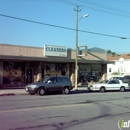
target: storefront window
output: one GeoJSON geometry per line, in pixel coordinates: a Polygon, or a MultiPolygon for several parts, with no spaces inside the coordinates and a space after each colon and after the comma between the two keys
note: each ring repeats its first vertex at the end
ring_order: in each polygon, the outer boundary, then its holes
{"type": "Polygon", "coordinates": [[[92,71],[91,76],[92,74],[93,79],[95,79],[95,81],[99,81],[101,77],[101,65],[99,64],[92,64],[91,67],[92,67],[92,71]]]}
{"type": "Polygon", "coordinates": [[[24,79],[23,75],[24,73],[22,71],[22,63],[20,62],[15,62],[5,61],[3,64],[3,84],[18,85],[20,86],[21,83],[24,83],[24,79]]]}
{"type": "Polygon", "coordinates": [[[3,82],[3,77],[2,79],[3,75],[3,63],[4,62],[0,61],[0,86],[3,82]]]}
{"type": "Polygon", "coordinates": [[[82,71],[90,72],[91,68],[92,67],[88,64],[79,64],[79,70],[82,71]]]}
{"type": "Polygon", "coordinates": [[[70,63],[69,69],[70,73],[70,75],[75,72],[75,64],[74,63],[70,63]]]}
{"type": "Polygon", "coordinates": [[[90,74],[91,70],[91,68],[90,64],[79,64],[79,82],[82,82],[80,81],[84,82],[89,81],[91,76],[91,72],[90,74]]]}
{"type": "Polygon", "coordinates": [[[101,65],[99,64],[79,64],[79,82],[84,81],[85,83],[86,80],[89,81],[91,80],[98,81],[100,78],[101,73],[100,75],[101,72],[101,65]]]}
{"type": "Polygon", "coordinates": [[[69,64],[63,63],[46,63],[45,66],[45,76],[51,76],[58,75],[56,76],[64,75],[68,76],[69,74],[69,64]]]}

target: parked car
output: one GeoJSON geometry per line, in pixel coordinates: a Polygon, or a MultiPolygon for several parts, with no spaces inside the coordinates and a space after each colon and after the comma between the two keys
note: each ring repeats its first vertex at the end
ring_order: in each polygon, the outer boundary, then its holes
{"type": "Polygon", "coordinates": [[[107,80],[114,79],[119,79],[122,78],[120,79],[124,78],[124,77],[123,73],[122,75],[117,74],[119,75],[115,75],[111,74],[113,75],[107,75],[107,80]]]}
{"type": "Polygon", "coordinates": [[[104,82],[104,84],[108,82],[110,80],[103,80],[99,82],[90,81],[87,86],[88,90],[91,90],[91,86],[92,88],[94,84],[103,84],[104,82]]]}
{"type": "Polygon", "coordinates": [[[112,77],[108,80],[120,79],[118,80],[123,80],[125,78],[123,77],[112,77]]]}
{"type": "Polygon", "coordinates": [[[129,90],[130,89],[128,85],[128,83],[123,83],[122,80],[116,79],[112,80],[108,80],[108,81],[95,84],[92,84],[94,85],[90,87],[90,90],[95,91],[97,91],[104,92],[108,90],[120,90],[122,92],[126,91],[124,90],[129,90]]]}
{"type": "Polygon", "coordinates": [[[73,89],[71,81],[70,82],[69,78],[61,76],[48,76],[50,77],[46,77],[43,81],[44,82],[40,82],[28,84],[26,85],[25,90],[26,91],[30,94],[38,94],[38,95],[42,96],[46,93],[49,92],[54,92],[59,91],[63,93],[64,94],[68,94],[70,91],[71,90],[73,89]]]}
{"type": "Polygon", "coordinates": [[[125,83],[128,83],[130,79],[130,75],[125,75],[123,79],[124,84],[125,83]]]}

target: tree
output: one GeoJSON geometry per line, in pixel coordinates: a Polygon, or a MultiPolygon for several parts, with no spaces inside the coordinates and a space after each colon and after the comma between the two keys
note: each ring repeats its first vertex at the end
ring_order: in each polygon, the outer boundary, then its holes
{"type": "Polygon", "coordinates": [[[117,72],[113,72],[112,75],[119,75],[121,73],[117,72]]]}
{"type": "Polygon", "coordinates": [[[116,53],[114,52],[112,52],[112,55],[116,55],[116,53]]]}
{"type": "Polygon", "coordinates": [[[112,52],[109,48],[109,50],[107,50],[107,54],[112,55],[116,55],[116,52],[112,52]]]}
{"type": "Polygon", "coordinates": [[[107,54],[108,52],[109,54],[113,52],[111,50],[107,50],[107,54]]]}

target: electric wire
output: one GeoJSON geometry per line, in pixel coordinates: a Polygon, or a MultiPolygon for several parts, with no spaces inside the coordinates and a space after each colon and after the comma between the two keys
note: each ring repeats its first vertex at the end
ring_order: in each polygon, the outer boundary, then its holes
{"type": "Polygon", "coordinates": [[[93,2],[89,0],[74,0],[76,1],[88,4],[93,5],[97,7],[98,7],[102,8],[106,10],[106,9],[118,12],[123,13],[130,15],[130,12],[125,10],[120,9],[115,7],[110,6],[97,3],[98,2],[93,2]]]}
{"type": "MultiPolygon", "coordinates": [[[[55,25],[49,24],[41,22],[30,20],[17,17],[10,16],[8,15],[0,14],[0,16],[1,16],[14,19],[23,21],[27,22],[31,22],[32,23],[44,25],[58,28],[70,30],[75,31],[77,30],[72,28],[66,27],[55,25]]],[[[130,38],[122,36],[119,36],[106,34],[94,32],[82,30],[78,30],[79,32],[88,33],[92,34],[105,36],[118,38],[123,39],[130,39],[130,38]]]]}
{"type": "MultiPolygon", "coordinates": [[[[97,7],[88,6],[88,5],[75,2],[70,1],[72,2],[65,0],[55,0],[66,4],[67,4],[75,6],[77,6],[88,9],[100,12],[109,14],[113,15],[120,16],[128,18],[130,18],[130,12],[126,12],[125,10],[116,9],[118,8],[114,9],[115,8],[108,6],[107,9],[108,7],[107,11],[106,8],[103,4],[102,7],[103,8],[100,8],[96,6],[97,7]]],[[[82,1],[80,0],[75,0],[78,1],[82,1]]],[[[86,4],[86,1],[85,2],[86,4]]]]}

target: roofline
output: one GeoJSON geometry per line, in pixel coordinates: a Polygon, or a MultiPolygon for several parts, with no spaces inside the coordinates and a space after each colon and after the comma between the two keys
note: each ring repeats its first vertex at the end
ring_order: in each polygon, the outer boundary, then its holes
{"type": "MultiPolygon", "coordinates": [[[[75,59],[64,58],[62,57],[63,58],[59,57],[29,57],[25,56],[27,57],[23,56],[12,56],[4,55],[0,55],[0,59],[5,60],[10,60],[14,61],[12,60],[16,61],[14,60],[21,61],[40,61],[53,62],[51,61],[56,62],[67,62],[71,63],[75,62],[75,59]]],[[[80,59],[79,58],[78,63],[93,63],[108,64],[113,63],[115,62],[104,60],[84,60],[80,59]]]]}

